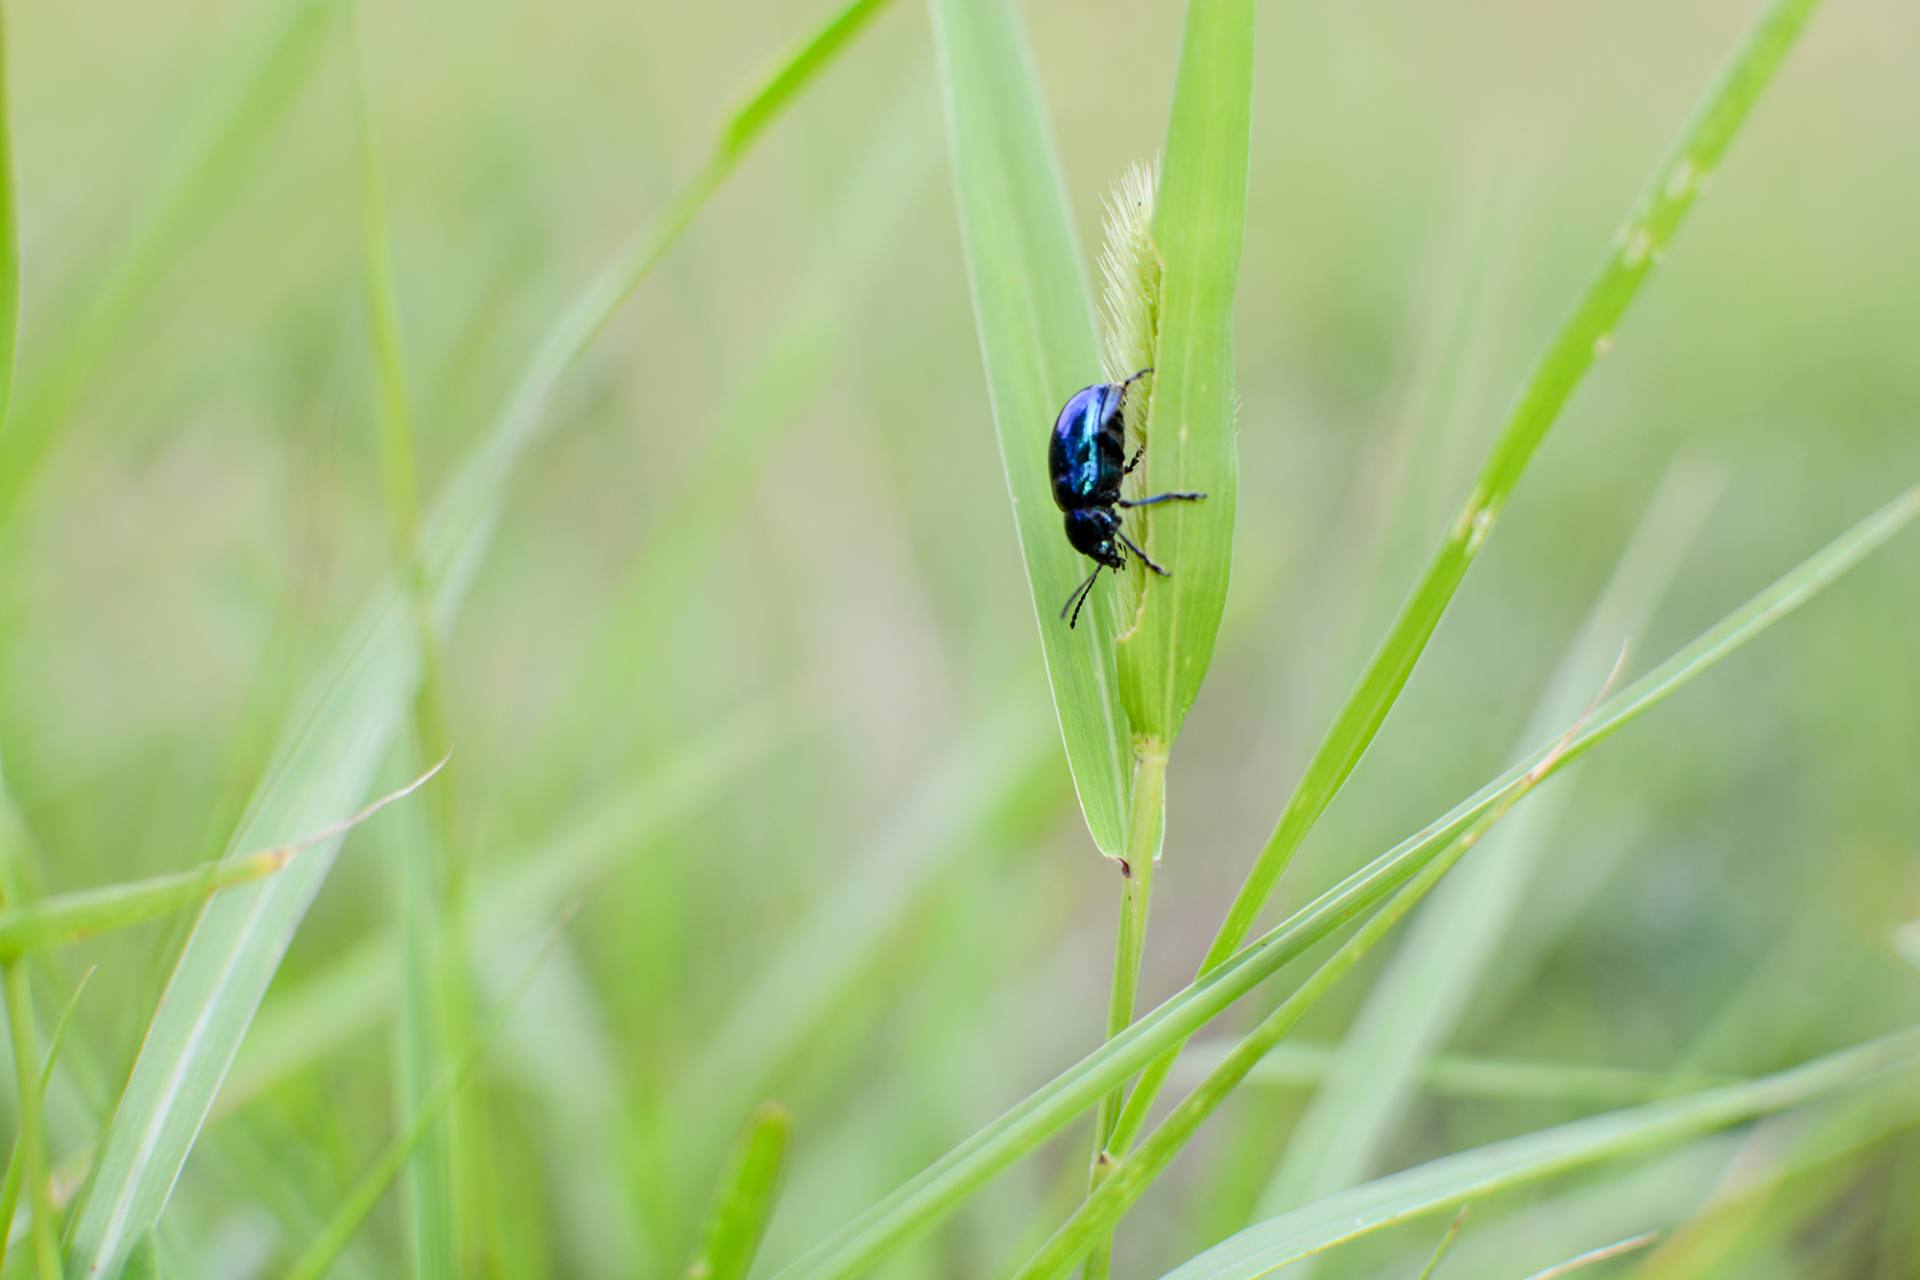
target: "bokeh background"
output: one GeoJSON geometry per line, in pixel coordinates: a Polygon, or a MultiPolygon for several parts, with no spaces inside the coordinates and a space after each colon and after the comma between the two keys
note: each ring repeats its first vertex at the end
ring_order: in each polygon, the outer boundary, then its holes
{"type": "MultiPolygon", "coordinates": [[[[953,211],[926,14],[894,5],[759,146],[565,384],[444,652],[459,876],[482,903],[566,840],[600,842],[606,866],[483,1072],[461,1143],[497,1209],[464,1227],[475,1274],[666,1275],[682,1264],[726,1143],[755,1102],[779,1097],[797,1117],[793,1163],[766,1257],[788,1259],[1096,1044],[1103,1026],[1117,875],[1086,839],[1064,774],[987,405],[953,211]]],[[[363,277],[349,23],[338,21],[253,109],[259,137],[183,208],[167,195],[291,6],[211,0],[116,8],[19,0],[6,13],[25,269],[22,387],[99,325],[43,457],[0,438],[11,503],[0,588],[0,748],[47,884],[62,890],[174,869],[220,852],[298,685],[323,662],[389,564],[363,277]]],[[[1175,756],[1144,996],[1183,985],[1316,739],[1461,495],[1513,389],[1753,8],[1749,2],[1262,6],[1250,205],[1238,316],[1242,489],[1230,610],[1213,671],[1175,756]]],[[[1672,579],[1628,665],[1652,663],[1920,476],[1919,10],[1894,0],[1826,6],[1514,500],[1383,735],[1289,876],[1274,910],[1297,905],[1503,768],[1554,665],[1652,503],[1672,579]]],[[[1911,535],[1578,768],[1520,925],[1451,1047],[1504,1058],[1757,1074],[1915,1021],[1920,981],[1890,938],[1920,907],[1920,545],[1911,535]]],[[[475,444],[553,316],[704,159],[716,120],[817,12],[810,0],[686,4],[392,1],[359,18],[384,168],[421,466],[429,495],[475,444]]],[[[208,1276],[265,1274],[327,1212],[393,1127],[396,873],[418,828],[400,816],[355,835],[300,934],[168,1216],[169,1249],[208,1276]]],[[[1179,6],[1081,1],[1023,5],[1090,263],[1103,193],[1163,135],[1179,6]]],[[[1774,1229],[1699,1274],[1920,1275],[1920,1144],[1907,1132],[1782,1184],[1774,1229]]],[[[1240,1226],[1306,1094],[1249,1088],[1128,1222],[1119,1274],[1153,1274],[1240,1226]]],[[[1071,1206],[1087,1140],[1077,1128],[891,1267],[887,1275],[999,1275],[1071,1206]]],[[[136,1051],[182,925],[103,939],[72,958],[99,967],[71,1033],[109,1097],[136,1051]]],[[[1604,1185],[1589,1177],[1505,1201],[1480,1230],[1481,1274],[1516,1274],[1605,1239],[1604,1185]]],[[[1579,1102],[1425,1099],[1393,1142],[1392,1166],[1575,1116],[1579,1102]]],[[[557,905],[535,897],[468,920],[480,989],[501,992],[557,905]]],[[[1727,1138],[1642,1170],[1672,1221],[1709,1195],[1743,1147],[1727,1138]]],[[[394,1200],[372,1221],[342,1274],[395,1275],[405,1254],[394,1200]]],[[[1341,1274],[1413,1274],[1426,1227],[1351,1253],[1341,1274]]],[[[1300,1033],[1334,1040],[1366,987],[1363,970],[1300,1033]]],[[[88,1131],[70,1118],[54,1134],[70,1166],[88,1131]]]]}

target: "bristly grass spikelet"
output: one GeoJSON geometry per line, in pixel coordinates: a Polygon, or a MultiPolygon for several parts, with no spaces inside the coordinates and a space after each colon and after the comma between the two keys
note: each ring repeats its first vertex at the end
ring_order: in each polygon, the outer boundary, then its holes
{"type": "MultiPolygon", "coordinates": [[[[1118,383],[1153,364],[1158,337],[1161,268],[1152,237],[1156,178],[1153,168],[1140,160],[1129,165],[1105,200],[1105,237],[1099,260],[1102,288],[1100,310],[1103,367],[1108,381],[1118,383]]],[[[1116,637],[1127,635],[1136,622],[1145,568],[1137,563],[1117,575],[1109,597],[1116,637]]],[[[1128,451],[1142,448],[1148,440],[1153,386],[1152,374],[1137,383],[1124,407],[1128,451]]],[[[1134,500],[1147,492],[1144,468],[1137,468],[1123,480],[1122,492],[1134,500]]]]}

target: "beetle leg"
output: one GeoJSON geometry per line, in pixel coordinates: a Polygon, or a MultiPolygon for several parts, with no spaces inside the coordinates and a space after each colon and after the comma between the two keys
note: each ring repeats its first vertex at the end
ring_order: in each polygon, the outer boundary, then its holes
{"type": "Polygon", "coordinates": [[[1137,467],[1144,457],[1145,445],[1141,445],[1136,451],[1133,457],[1124,468],[1123,475],[1130,475],[1137,467]]]}
{"type": "Polygon", "coordinates": [[[1116,536],[1138,557],[1147,568],[1159,576],[1166,577],[1170,576],[1169,571],[1160,566],[1150,559],[1145,552],[1122,531],[1118,531],[1116,536]]]}
{"type": "Polygon", "coordinates": [[[1136,500],[1117,499],[1115,505],[1125,508],[1145,507],[1169,501],[1197,501],[1205,499],[1207,495],[1203,493],[1187,491],[1171,491],[1136,500]]]}

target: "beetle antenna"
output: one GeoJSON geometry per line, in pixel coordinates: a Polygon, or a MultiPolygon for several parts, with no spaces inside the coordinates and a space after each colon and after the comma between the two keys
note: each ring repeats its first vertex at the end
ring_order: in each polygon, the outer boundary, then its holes
{"type": "Polygon", "coordinates": [[[1133,383],[1142,377],[1155,371],[1152,365],[1139,370],[1124,380],[1119,384],[1122,392],[1133,383]]]}
{"type": "Polygon", "coordinates": [[[1076,587],[1063,605],[1059,617],[1067,621],[1070,608],[1072,614],[1069,624],[1070,630],[1076,626],[1078,615],[1103,565],[1097,563],[1092,573],[1076,587]]]}

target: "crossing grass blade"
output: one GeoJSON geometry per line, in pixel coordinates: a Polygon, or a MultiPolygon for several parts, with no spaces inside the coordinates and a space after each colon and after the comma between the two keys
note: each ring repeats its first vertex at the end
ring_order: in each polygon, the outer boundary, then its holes
{"type": "Polygon", "coordinates": [[[1010,0],[929,0],[945,100],[954,191],[991,406],[1066,755],[1089,832],[1102,853],[1119,858],[1124,848],[1131,746],[1115,668],[1112,619],[1105,609],[1087,609],[1071,630],[1057,616],[1061,603],[1087,572],[1086,561],[1066,543],[1045,470],[1047,429],[1072,391],[1101,379],[1102,368],[1084,272],[1030,58],[1010,0]]]}
{"type": "Polygon", "coordinates": [[[1380,1229],[1601,1161],[1669,1145],[1863,1085],[1874,1077],[1920,1065],[1920,1032],[1908,1031],[1836,1053],[1766,1077],[1570,1123],[1447,1157],[1354,1188],[1247,1229],[1170,1272],[1164,1280],[1254,1280],[1313,1255],[1380,1229]]]}
{"type": "Polygon", "coordinates": [[[210,862],[194,870],[59,895],[0,911],[0,963],[32,952],[63,945],[196,906],[213,893],[271,875],[285,865],[292,855],[283,851],[270,851],[221,862],[210,862]]]}
{"type": "MultiPolygon", "coordinates": [[[[1611,346],[1615,328],[1659,260],[1698,193],[1802,30],[1817,0],[1774,0],[1751,27],[1619,230],[1579,301],[1530,372],[1494,441],[1469,496],[1313,755],[1232,903],[1201,965],[1203,972],[1233,955],[1252,929],[1293,856],[1373,741],[1528,464],[1592,364],[1611,346]]],[[[1138,1132],[1172,1062],[1153,1063],[1131,1096],[1114,1139],[1121,1149],[1138,1132]]]]}
{"type": "MultiPolygon", "coordinates": [[[[1401,1119],[1422,1059],[1445,1043],[1538,875],[1538,864],[1567,800],[1565,790],[1539,798],[1479,848],[1472,861],[1442,885],[1371,988],[1340,1051],[1340,1063],[1296,1123],[1283,1158],[1262,1196],[1258,1217],[1272,1216],[1360,1181],[1401,1119]]],[[[1625,645],[1633,646],[1705,515],[1697,485],[1683,472],[1669,472],[1621,556],[1613,574],[1558,667],[1521,737],[1522,748],[1572,719],[1625,645]]]]}
{"type": "Polygon", "coordinates": [[[1135,734],[1169,748],[1196,696],[1209,664],[1225,603],[1237,490],[1232,315],[1244,229],[1248,177],[1254,24],[1252,0],[1189,0],[1152,230],[1161,266],[1157,338],[1144,436],[1147,492],[1202,491],[1207,499],[1146,509],[1144,546],[1173,576],[1144,583],[1134,623],[1119,639],[1118,666],[1125,706],[1135,734]]]}
{"type": "Polygon", "coordinates": [[[686,1272],[687,1280],[746,1280],[774,1207],[777,1188],[792,1127],[792,1117],[785,1107],[771,1102],[758,1107],[738,1141],[718,1185],[702,1245],[686,1272]]]}
{"type": "Polygon", "coordinates": [[[849,1276],[870,1268],[908,1239],[945,1217],[1008,1164],[1030,1152],[1141,1067],[1184,1042],[1192,1033],[1298,956],[1406,883],[1480,817],[1528,783],[1530,772],[1552,758],[1537,782],[1580,757],[1803,605],[1920,515],[1920,488],[1902,495],[1837,538],[1664,662],[1598,707],[1575,736],[1541,748],[1432,823],[1357,871],[1109,1040],[779,1273],[786,1280],[849,1276]]]}
{"type": "MultiPolygon", "coordinates": [[[[312,849],[263,886],[221,895],[205,908],[177,963],[73,1214],[68,1246],[69,1265],[92,1274],[114,1276],[159,1217],[272,975],[337,852],[338,837],[312,849]]],[[[549,392],[674,242],[766,127],[881,8],[881,0],[860,0],[839,7],[770,72],[725,125],[705,167],[557,322],[529,361],[505,410],[424,522],[417,566],[439,626],[449,622],[486,547],[509,482],[526,452],[538,439],[549,392]]],[[[421,680],[412,592],[396,581],[377,594],[331,665],[316,679],[285,729],[231,846],[236,849],[272,845],[349,808],[365,795],[394,741],[421,680]]]]}

